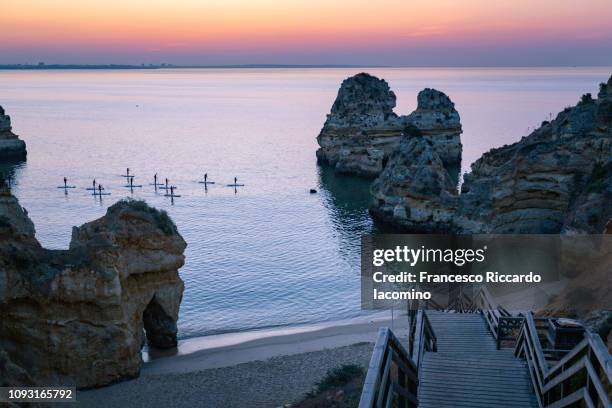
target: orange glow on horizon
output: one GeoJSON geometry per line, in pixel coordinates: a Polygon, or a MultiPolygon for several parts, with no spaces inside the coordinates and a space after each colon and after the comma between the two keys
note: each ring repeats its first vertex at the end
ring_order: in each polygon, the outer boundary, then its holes
{"type": "Polygon", "coordinates": [[[311,52],[332,47],[364,48],[391,45],[411,47],[469,45],[482,46],[504,43],[515,44],[562,39],[605,40],[612,39],[609,17],[612,13],[612,3],[608,0],[590,0],[587,8],[584,0],[543,0],[536,2],[525,0],[491,2],[487,0],[453,0],[421,1],[391,0],[377,3],[357,0],[298,0],[289,2],[277,0],[104,0],[24,0],[4,3],[0,15],[0,50],[62,48],[110,50],[119,49],[145,53],[172,53],[240,51],[250,52],[284,50],[311,52]]]}

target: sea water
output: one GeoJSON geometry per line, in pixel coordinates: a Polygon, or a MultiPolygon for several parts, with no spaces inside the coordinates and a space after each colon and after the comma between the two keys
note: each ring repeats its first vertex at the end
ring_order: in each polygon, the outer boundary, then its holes
{"type": "Polygon", "coordinates": [[[348,69],[223,69],[0,71],[0,103],[12,117],[14,131],[28,143],[28,161],[17,165],[1,164],[1,171],[14,173],[14,192],[36,225],[37,237],[48,248],[67,248],[72,227],[102,216],[108,206],[123,197],[136,197],[169,212],[188,244],[185,265],[180,272],[186,286],[180,313],[179,334],[181,338],[210,334],[342,319],[360,315],[360,237],[375,230],[367,212],[369,182],[355,177],[338,176],[315,163],[316,139],[343,79],[364,70],[387,80],[397,96],[397,114],[407,114],[415,108],[417,92],[429,86],[446,92],[455,103],[463,125],[463,170],[488,149],[517,141],[564,107],[575,104],[584,92],[597,93],[598,83],[608,79],[611,68],[526,68],[522,69],[354,68],[348,69]],[[174,202],[152,187],[154,173],[178,187],[174,202]],[[95,177],[112,195],[94,199],[86,189],[95,177]],[[128,190],[121,176],[129,168],[142,188],[128,190]],[[215,184],[206,188],[197,182],[206,173],[215,184]],[[66,192],[55,187],[64,182],[80,187],[66,192]],[[235,176],[245,187],[230,188],[235,176]]]}

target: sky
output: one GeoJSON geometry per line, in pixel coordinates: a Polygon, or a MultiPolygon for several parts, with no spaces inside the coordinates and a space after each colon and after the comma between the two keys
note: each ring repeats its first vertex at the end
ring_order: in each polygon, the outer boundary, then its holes
{"type": "Polygon", "coordinates": [[[612,0],[262,0],[2,0],[0,7],[0,64],[22,63],[129,64],[220,65],[227,64],[336,64],[405,66],[612,66],[612,0]]]}

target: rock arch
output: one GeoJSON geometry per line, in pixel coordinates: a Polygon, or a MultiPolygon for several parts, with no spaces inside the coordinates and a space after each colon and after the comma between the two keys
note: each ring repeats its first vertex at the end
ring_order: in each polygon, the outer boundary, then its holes
{"type": "Polygon", "coordinates": [[[177,327],[176,320],[172,316],[162,305],[156,293],[143,311],[143,325],[149,345],[160,348],[170,348],[177,346],[177,327]]]}

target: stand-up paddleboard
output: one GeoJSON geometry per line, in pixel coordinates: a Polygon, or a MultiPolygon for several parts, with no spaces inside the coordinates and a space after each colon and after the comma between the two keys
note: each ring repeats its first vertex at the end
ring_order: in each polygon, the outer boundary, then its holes
{"type": "Polygon", "coordinates": [[[163,195],[166,197],[170,197],[174,198],[177,197],[181,197],[181,195],[171,194],[167,194],[163,195]]]}
{"type": "Polygon", "coordinates": [[[164,186],[164,183],[149,183],[149,185],[154,186],[164,186]]]}
{"type": "Polygon", "coordinates": [[[120,177],[124,177],[129,178],[136,176],[132,174],[123,174],[125,175],[120,175],[120,177]]]}
{"type": "Polygon", "coordinates": [[[203,184],[216,184],[216,182],[212,181],[197,181],[198,183],[203,184]]]}
{"type": "Polygon", "coordinates": [[[245,184],[227,184],[227,187],[238,187],[245,186],[245,184]]]}
{"type": "MultiPolygon", "coordinates": [[[[166,187],[165,185],[161,187],[158,188],[165,190],[169,190],[172,188],[169,186],[166,187]]],[[[174,189],[178,189],[178,187],[174,186],[174,189]]]]}
{"type": "Polygon", "coordinates": [[[73,189],[77,187],[75,186],[57,186],[57,188],[66,189],[73,189]]]}
{"type": "Polygon", "coordinates": [[[91,191],[93,190],[98,191],[98,188],[88,187],[89,188],[85,188],[85,190],[91,191]]]}
{"type": "Polygon", "coordinates": [[[141,188],[144,186],[140,185],[131,185],[127,184],[129,185],[125,185],[122,187],[129,188],[141,188]]]}
{"type": "Polygon", "coordinates": [[[104,192],[100,193],[92,193],[91,195],[95,196],[106,195],[111,195],[111,193],[109,192],[104,192]]]}

